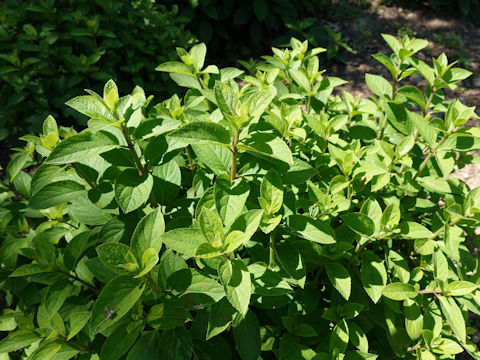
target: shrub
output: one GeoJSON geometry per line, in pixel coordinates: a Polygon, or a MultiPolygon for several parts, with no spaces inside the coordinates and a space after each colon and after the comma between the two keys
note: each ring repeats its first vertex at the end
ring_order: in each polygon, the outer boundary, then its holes
{"type": "Polygon", "coordinates": [[[450,177],[455,165],[461,167],[474,161],[469,151],[480,148],[480,131],[463,126],[471,118],[478,118],[474,109],[444,97],[443,89],[452,89],[471,72],[450,65],[445,55],[433,60],[433,67],[412,56],[426,46],[428,41],[383,35],[394,53],[373,55],[391,72],[392,80],[366,73],[366,82],[374,95],[369,99],[356,98],[345,92],[339,96],[332,93],[344,80],[323,76],[317,56],[323,48],[308,49],[308,43],[292,39],[290,49],[276,49],[260,63],[248,63],[250,74],[235,68],[204,66],[205,44],[178,51],[181,61],[161,64],[157,69],[169,73],[178,84],[189,88],[183,99],[175,96],[155,105],[139,86],[122,98],[113,80],[106,83],[102,97],[91,91],[66,103],[89,118],[87,129],[79,133],[59,126],[48,116],[39,137],[25,136],[26,146],[11,159],[1,195],[1,294],[5,307],[0,318],[1,330],[8,332],[0,344],[0,352],[37,359],[122,359],[236,359],[452,359],[464,349],[480,360],[480,353],[469,338],[468,311],[479,313],[480,302],[478,261],[470,254],[480,216],[480,188],[470,190],[461,180],[450,177]],[[427,89],[402,84],[415,72],[425,77],[427,89]]]}
{"type": "Polygon", "coordinates": [[[70,124],[85,123],[75,112],[67,110],[62,104],[88,87],[98,91],[110,77],[114,77],[121,90],[127,91],[132,83],[140,84],[147,90],[166,95],[170,86],[163,77],[150,71],[156,64],[175,58],[175,46],[186,46],[195,39],[183,26],[182,19],[177,15],[178,6],[167,7],[148,0],[125,1],[97,0],[57,1],[7,0],[0,3],[0,77],[1,81],[0,88],[0,139],[9,135],[12,142],[21,134],[31,131],[40,131],[42,122],[49,113],[67,120],[70,124]]]}
{"type": "Polygon", "coordinates": [[[268,44],[272,43],[282,45],[289,42],[291,36],[307,40],[315,44],[326,46],[328,59],[334,58],[345,62],[342,51],[353,51],[341,36],[340,32],[335,32],[331,27],[322,23],[321,19],[332,18],[332,14],[337,14],[342,10],[350,15],[358,12],[357,4],[342,4],[338,7],[330,0],[318,0],[314,1],[302,0],[276,0],[272,1],[262,0],[236,0],[232,1],[210,0],[189,1],[185,0],[169,0],[168,4],[178,4],[181,17],[188,19],[186,26],[213,50],[211,58],[225,63],[221,65],[232,63],[240,58],[255,57],[264,54],[268,44]]]}

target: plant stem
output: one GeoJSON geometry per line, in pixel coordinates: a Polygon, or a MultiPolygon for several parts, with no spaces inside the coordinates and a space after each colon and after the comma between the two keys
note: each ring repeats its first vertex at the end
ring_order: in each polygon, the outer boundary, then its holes
{"type": "Polygon", "coordinates": [[[145,169],[141,163],[141,162],[135,150],[134,145],[131,139],[126,130],[125,126],[122,123],[121,130],[123,135],[127,143],[129,149],[132,155],[136,165],[138,171],[141,177],[145,172],[145,169]]]}
{"type": "Polygon", "coordinates": [[[98,291],[97,287],[91,284],[75,275],[73,275],[60,269],[57,269],[54,271],[65,275],[74,280],[79,282],[88,287],[92,290],[94,291],[98,291]]]}
{"type": "Polygon", "coordinates": [[[274,254],[275,256],[275,230],[273,230],[270,234],[270,244],[269,263],[269,268],[273,268],[275,265],[274,254]]]}
{"type": "Polygon", "coordinates": [[[429,108],[433,99],[434,95],[436,91],[435,87],[432,87],[430,95],[428,100],[427,101],[425,108],[422,112],[423,116],[425,116],[426,115],[429,108]]]}
{"type": "Polygon", "coordinates": [[[307,107],[307,114],[310,114],[311,106],[311,104],[312,96],[308,96],[307,107]]]}
{"type": "Polygon", "coordinates": [[[80,169],[76,163],[73,163],[72,166],[75,169],[79,176],[83,178],[88,184],[92,189],[98,189],[98,187],[96,183],[92,182],[84,172],[80,169]]]}
{"type": "Polygon", "coordinates": [[[147,273],[146,278],[149,283],[151,287],[156,293],[161,294],[163,293],[161,289],[156,285],[152,278],[150,273],[147,273]]]}
{"type": "Polygon", "coordinates": [[[435,147],[436,148],[432,149],[424,160],[419,167],[417,171],[412,179],[414,181],[418,177],[425,167],[430,159],[434,156],[441,144],[447,139],[450,134],[451,133],[446,133],[435,147]]]}
{"type": "Polygon", "coordinates": [[[232,162],[230,172],[230,177],[232,181],[236,179],[237,173],[237,166],[236,159],[238,151],[237,145],[239,140],[240,130],[236,128],[234,138],[232,144],[231,153],[232,151],[232,159],[231,157],[232,162]]]}
{"type": "Polygon", "coordinates": [[[401,74],[400,69],[402,64],[402,60],[399,60],[396,71],[397,71],[397,73],[393,79],[392,86],[392,99],[393,101],[396,95],[397,87],[399,80],[399,75],[401,74]]]}
{"type": "Polygon", "coordinates": [[[445,224],[434,233],[428,240],[433,240],[437,238],[445,229],[445,227],[449,227],[453,226],[463,219],[461,216],[453,220],[447,224],[445,224]]]}

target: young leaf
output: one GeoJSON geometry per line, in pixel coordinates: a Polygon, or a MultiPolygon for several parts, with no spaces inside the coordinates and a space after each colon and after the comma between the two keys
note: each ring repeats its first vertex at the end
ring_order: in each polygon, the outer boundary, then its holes
{"type": "Polygon", "coordinates": [[[202,232],[207,241],[215,248],[220,248],[224,243],[224,239],[225,237],[222,223],[217,213],[205,207],[201,210],[198,220],[199,225],[202,232]]]}
{"type": "Polygon", "coordinates": [[[118,273],[123,274],[130,274],[139,270],[139,267],[136,259],[129,246],[119,243],[113,243],[109,242],[111,243],[106,243],[99,246],[96,249],[98,256],[104,265],[118,273]]]}
{"type": "Polygon", "coordinates": [[[85,96],[79,96],[69,100],[66,104],[81,113],[89,117],[108,121],[112,123],[117,120],[114,116],[112,112],[107,105],[103,102],[99,96],[83,95],[85,96]]]}

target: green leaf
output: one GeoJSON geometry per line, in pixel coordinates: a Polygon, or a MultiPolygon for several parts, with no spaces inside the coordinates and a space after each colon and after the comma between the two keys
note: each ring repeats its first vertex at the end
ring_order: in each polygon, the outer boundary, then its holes
{"type": "Polygon", "coordinates": [[[387,228],[388,229],[394,229],[399,223],[401,217],[401,213],[399,207],[395,203],[391,203],[393,204],[388,205],[386,209],[384,211],[381,218],[381,224],[387,228]]]}
{"type": "Polygon", "coordinates": [[[163,360],[188,360],[192,359],[193,347],[193,343],[192,336],[191,332],[183,327],[181,327],[168,331],[163,332],[157,352],[157,354],[161,354],[163,360]]]}
{"type": "Polygon", "coordinates": [[[198,248],[201,244],[205,243],[205,238],[200,230],[200,229],[181,228],[181,229],[172,230],[161,235],[162,242],[169,248],[183,254],[185,258],[189,258],[194,257],[198,248]]]}
{"type": "Polygon", "coordinates": [[[99,258],[105,266],[118,273],[123,274],[131,274],[139,270],[139,267],[136,259],[129,246],[119,243],[108,242],[110,243],[105,243],[97,247],[96,250],[99,258]]]}
{"type": "Polygon", "coordinates": [[[403,238],[408,239],[424,239],[429,238],[433,236],[432,232],[422,225],[415,222],[412,222],[408,221],[410,222],[401,223],[398,227],[403,238]]]}
{"type": "Polygon", "coordinates": [[[121,319],[132,307],[140,297],[144,289],[144,284],[127,275],[122,275],[113,279],[105,285],[94,305],[90,322],[90,330],[92,335],[101,332],[121,319]],[[113,313],[109,318],[107,313],[113,313]]]}
{"type": "Polygon", "coordinates": [[[9,334],[9,335],[0,342],[0,353],[10,353],[26,347],[30,345],[40,339],[38,335],[32,331],[26,330],[21,330],[9,334]]]}
{"type": "Polygon", "coordinates": [[[392,283],[385,286],[382,291],[382,295],[393,300],[402,301],[400,300],[413,299],[418,295],[413,285],[404,283],[396,282],[397,283],[392,283]]]}
{"type": "Polygon", "coordinates": [[[279,296],[287,294],[292,292],[292,288],[285,279],[276,272],[272,271],[265,265],[259,263],[255,263],[248,266],[249,271],[252,276],[252,282],[255,288],[254,293],[258,295],[269,296],[279,296]]]}
{"type": "Polygon", "coordinates": [[[158,263],[159,260],[158,251],[152,248],[148,248],[150,249],[146,249],[142,256],[141,263],[141,267],[142,269],[138,274],[133,277],[137,278],[140,277],[146,274],[152,270],[154,266],[158,263]]]}
{"type": "Polygon", "coordinates": [[[434,70],[422,61],[418,59],[414,58],[410,58],[409,60],[411,64],[417,71],[419,73],[425,78],[430,86],[431,87],[433,86],[435,78],[434,70]]]}
{"type": "Polygon", "coordinates": [[[307,92],[311,90],[311,87],[310,82],[306,75],[302,70],[298,69],[291,69],[293,68],[289,69],[289,72],[294,81],[302,88],[307,92]]]}
{"type": "Polygon", "coordinates": [[[26,264],[19,267],[12,272],[9,276],[10,277],[18,277],[32,275],[42,273],[47,271],[46,267],[42,265],[38,264],[30,263],[32,264],[26,264]]]}
{"type": "Polygon", "coordinates": [[[115,197],[118,203],[125,213],[128,213],[137,209],[147,202],[153,186],[153,178],[151,174],[147,173],[140,176],[135,169],[126,169],[120,174],[115,182],[115,197]]]}
{"type": "Polygon", "coordinates": [[[416,87],[414,86],[404,86],[397,90],[397,94],[398,94],[402,95],[418,104],[422,110],[426,108],[426,102],[425,97],[422,91],[416,87]]]}
{"type": "Polygon", "coordinates": [[[246,266],[241,260],[223,260],[219,263],[218,270],[218,274],[224,288],[227,298],[234,307],[245,317],[246,313],[247,313],[251,295],[251,284],[250,275],[246,266]]]}
{"type": "Polygon", "coordinates": [[[157,71],[159,71],[171,73],[188,75],[194,78],[194,75],[191,68],[187,65],[181,62],[173,61],[169,61],[171,62],[166,62],[162,64],[161,64],[154,69],[157,71]]]}
{"type": "Polygon", "coordinates": [[[14,155],[8,164],[6,170],[7,176],[9,181],[12,182],[22,169],[26,167],[30,162],[32,158],[29,152],[21,152],[23,153],[16,154],[14,155]]]}
{"type": "Polygon", "coordinates": [[[181,303],[167,303],[163,304],[156,304],[151,308],[147,318],[148,326],[149,324],[152,328],[165,330],[169,329],[173,329],[177,327],[181,326],[190,319],[190,315],[188,311],[181,307],[181,303]]]}
{"type": "Polygon", "coordinates": [[[119,360],[130,348],[134,344],[141,332],[142,328],[141,326],[136,326],[132,328],[129,326],[126,327],[122,326],[117,326],[114,330],[107,338],[103,344],[100,354],[100,359],[105,360],[119,360]]]}
{"type": "Polygon", "coordinates": [[[192,147],[199,160],[213,171],[217,175],[227,174],[231,167],[231,160],[232,158],[230,150],[227,147],[218,145],[192,145],[192,147]]]}
{"type": "Polygon", "coordinates": [[[225,237],[222,222],[217,213],[205,207],[203,207],[197,219],[201,230],[207,241],[215,248],[220,248],[224,243],[224,239],[225,237]]]}
{"type": "MultiPolygon", "coordinates": [[[[184,300],[184,305],[186,308],[195,309],[195,305],[201,305],[203,306],[215,303],[219,301],[226,295],[225,290],[225,286],[223,286],[213,279],[202,274],[196,270],[190,269],[190,283],[187,288],[182,294],[181,299],[184,300]]],[[[245,294],[239,296],[246,296],[249,294],[245,293],[245,294]]],[[[242,280],[244,275],[242,274],[242,280]]]]}
{"type": "Polygon", "coordinates": [[[339,263],[328,263],[325,268],[326,268],[327,275],[329,279],[333,285],[346,300],[348,301],[351,291],[351,278],[348,271],[344,266],[339,263]]]}
{"type": "Polygon", "coordinates": [[[268,160],[272,159],[281,161],[289,164],[293,164],[293,157],[290,149],[286,143],[279,137],[273,134],[267,133],[254,133],[246,140],[238,145],[238,148],[248,152],[255,156],[268,160]]]}
{"type": "Polygon", "coordinates": [[[79,311],[81,312],[76,312],[71,314],[68,319],[69,321],[69,330],[67,340],[71,339],[81,331],[88,322],[90,320],[92,313],[89,311],[79,311]]]}
{"type": "Polygon", "coordinates": [[[335,237],[335,233],[331,227],[325,222],[318,220],[313,219],[307,216],[301,215],[290,215],[287,220],[288,225],[290,230],[292,230],[301,237],[308,240],[318,243],[323,244],[332,244],[336,242],[335,237]]]}
{"type": "MultiPolygon", "coordinates": [[[[267,17],[268,13],[268,6],[266,0],[254,0],[253,3],[253,7],[256,18],[261,22],[267,17]]],[[[243,356],[241,360],[244,360],[243,356]]]]}
{"type": "Polygon", "coordinates": [[[276,88],[272,86],[268,89],[250,89],[241,96],[242,105],[246,107],[250,122],[257,122],[275,97],[276,93],[276,88]]]}
{"type": "Polygon", "coordinates": [[[257,318],[254,312],[248,311],[246,315],[233,330],[233,334],[235,341],[235,345],[242,360],[256,360],[259,358],[261,350],[261,343],[260,326],[257,318]]]}
{"type": "Polygon", "coordinates": [[[236,310],[225,297],[217,303],[213,304],[210,310],[209,315],[207,332],[206,337],[206,341],[221,333],[227,329],[233,320],[234,316],[237,312],[236,310]]]}
{"type": "Polygon", "coordinates": [[[76,182],[68,180],[65,180],[52,183],[47,185],[37,192],[31,199],[29,203],[29,207],[33,209],[45,209],[65,203],[75,198],[81,194],[85,192],[84,186],[76,182]]]}
{"type": "Polygon", "coordinates": [[[118,88],[114,81],[110,79],[105,85],[104,87],[103,96],[103,100],[110,110],[114,111],[119,100],[119,97],[118,88]]]}
{"type": "Polygon", "coordinates": [[[387,273],[384,265],[384,261],[381,261],[380,258],[370,251],[366,251],[362,256],[361,279],[363,285],[367,293],[374,303],[377,303],[380,298],[381,298],[383,289],[386,284],[387,278],[387,273]]]}
{"type": "Polygon", "coordinates": [[[285,277],[288,282],[298,285],[302,288],[305,286],[306,276],[306,266],[303,258],[301,254],[297,248],[287,243],[281,243],[276,245],[275,250],[275,256],[276,260],[280,267],[289,277],[285,277]]]}
{"type": "Polygon", "coordinates": [[[222,175],[217,177],[214,188],[214,192],[215,206],[222,221],[225,228],[228,229],[236,219],[244,210],[244,206],[250,192],[248,182],[243,179],[234,180],[233,184],[227,175],[222,175]]]}
{"type": "Polygon", "coordinates": [[[411,122],[413,126],[419,133],[431,149],[435,147],[438,132],[436,128],[427,120],[422,116],[416,113],[408,111],[408,120],[411,122]]]}
{"type": "Polygon", "coordinates": [[[437,299],[439,299],[442,312],[448,324],[451,328],[459,340],[463,343],[466,341],[466,331],[464,318],[461,310],[453,298],[441,296],[437,299]]]}
{"type": "Polygon", "coordinates": [[[225,247],[224,252],[228,252],[226,253],[232,252],[241,246],[248,242],[249,239],[243,232],[239,231],[231,231],[227,236],[225,240],[225,247]]]}
{"type": "Polygon", "coordinates": [[[272,168],[267,173],[262,180],[260,188],[260,194],[261,198],[265,200],[265,207],[261,206],[266,214],[269,215],[277,213],[281,209],[283,202],[283,184],[281,178],[277,172],[272,168]]]}
{"type": "Polygon", "coordinates": [[[117,120],[107,105],[102,101],[100,97],[88,95],[83,96],[79,96],[69,100],[66,104],[81,113],[91,118],[99,119],[108,121],[112,123],[117,120]]]}
{"type": "Polygon", "coordinates": [[[349,322],[348,324],[349,330],[349,339],[351,343],[361,351],[367,353],[368,353],[369,346],[368,339],[364,332],[357,324],[353,322],[349,322]]]}
{"type": "Polygon", "coordinates": [[[159,344],[160,338],[159,332],[156,330],[143,333],[141,337],[137,341],[127,355],[126,360],[133,360],[154,359],[157,355],[157,349],[159,344]]]}
{"type": "Polygon", "coordinates": [[[365,215],[360,213],[351,213],[342,215],[340,216],[343,221],[349,228],[363,236],[372,236],[375,232],[375,225],[372,219],[365,215]]]}
{"type": "Polygon", "coordinates": [[[236,230],[240,231],[244,233],[246,238],[250,239],[257,230],[259,225],[262,218],[263,212],[262,210],[251,210],[247,212],[237,217],[237,218],[231,226],[229,230],[233,232],[236,230]]]}
{"type": "Polygon", "coordinates": [[[61,141],[51,152],[46,161],[47,164],[66,164],[78,162],[85,160],[116,148],[119,146],[118,139],[110,133],[100,131],[93,134],[89,131],[83,131],[83,132],[69,137],[61,141]]]}
{"type": "Polygon", "coordinates": [[[230,133],[222,126],[216,123],[203,121],[198,121],[189,123],[169,134],[168,137],[181,141],[188,144],[199,145],[209,144],[218,145],[230,145],[230,133]]]}
{"type": "Polygon", "coordinates": [[[423,328],[424,323],[422,314],[420,308],[418,304],[412,300],[405,300],[404,303],[405,327],[408,335],[412,340],[416,340],[421,336],[423,328]]]}
{"type": "MultiPolygon", "coordinates": [[[[237,109],[240,103],[237,96],[233,90],[227,83],[216,81],[214,88],[214,93],[216,101],[220,111],[226,120],[231,122],[232,118],[237,116],[237,109]]],[[[235,122],[232,123],[235,125],[235,122]]]]}
{"type": "Polygon", "coordinates": [[[468,281],[458,280],[460,281],[454,281],[450,283],[449,283],[444,287],[444,291],[445,295],[450,296],[463,296],[469,294],[478,289],[479,285],[473,283],[468,281]]]}
{"type": "Polygon", "coordinates": [[[206,46],[204,43],[200,43],[195,45],[190,49],[190,55],[192,56],[196,70],[199,71],[203,68],[206,54],[207,50],[206,46]]]}
{"type": "Polygon", "coordinates": [[[333,330],[330,340],[329,347],[329,351],[331,354],[336,353],[344,353],[347,347],[349,340],[349,329],[346,321],[344,319],[337,323],[333,330]]]}
{"type": "Polygon", "coordinates": [[[434,340],[431,345],[432,349],[432,352],[439,354],[449,355],[453,355],[462,353],[465,351],[464,350],[461,345],[451,339],[443,338],[442,339],[434,340]]]}
{"type": "Polygon", "coordinates": [[[59,342],[59,340],[55,340],[51,341],[46,341],[42,342],[36,350],[29,357],[29,359],[36,360],[49,360],[53,358],[58,353],[62,347],[62,343],[59,342]]]}
{"type": "Polygon", "coordinates": [[[367,73],[365,76],[365,80],[367,85],[374,94],[382,98],[390,98],[392,94],[393,89],[391,84],[381,76],[377,75],[369,74],[367,73]]]}
{"type": "Polygon", "coordinates": [[[147,215],[142,218],[136,227],[131,239],[130,245],[137,255],[138,256],[142,256],[147,249],[152,248],[158,253],[160,251],[162,244],[162,235],[165,229],[165,224],[163,215],[159,209],[155,209],[147,215]]]}

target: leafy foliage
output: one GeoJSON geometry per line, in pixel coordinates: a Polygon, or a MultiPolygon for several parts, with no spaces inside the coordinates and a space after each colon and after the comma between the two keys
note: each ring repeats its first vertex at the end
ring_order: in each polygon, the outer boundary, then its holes
{"type": "Polygon", "coordinates": [[[323,75],[317,55],[325,49],[308,49],[308,43],[292,39],[288,49],[273,48],[273,54],[250,66],[249,71],[204,64],[206,45],[177,50],[181,61],[163,63],[156,69],[170,74],[179,85],[188,88],[184,99],[175,96],[155,105],[139,86],[122,98],[113,80],[106,83],[102,97],[91,91],[66,103],[89,118],[88,128],[79,133],[58,126],[52,117],[46,118],[42,135],[22,137],[28,143],[12,157],[1,192],[0,227],[1,296],[5,304],[0,323],[5,336],[0,342],[0,353],[43,359],[140,359],[160,357],[168,359],[377,359],[451,359],[464,350],[480,360],[480,353],[468,336],[475,330],[467,326],[468,311],[480,314],[479,263],[470,253],[480,214],[480,188],[469,189],[465,183],[450,176],[456,164],[459,168],[475,160],[470,151],[480,149],[480,132],[464,125],[476,116],[474,109],[444,97],[443,89],[452,89],[471,74],[449,63],[445,55],[433,60],[433,67],[413,56],[428,44],[425,40],[384,36],[393,53],[373,55],[391,72],[391,80],[369,73],[365,80],[374,95],[368,99],[355,98],[346,92],[334,96],[334,89],[345,81],[323,75]],[[425,89],[403,84],[411,74],[421,74],[428,84],[425,89]]]}
{"type": "Polygon", "coordinates": [[[166,87],[171,87],[164,77],[150,71],[158,63],[175,57],[175,46],[186,46],[196,39],[184,27],[182,18],[178,16],[178,6],[174,5],[168,7],[148,0],[130,1],[96,0],[62,1],[5,0],[0,5],[0,77],[1,81],[0,88],[0,139],[9,135],[12,143],[18,135],[31,131],[40,131],[42,122],[49,113],[69,120],[70,124],[84,124],[83,117],[63,106],[65,101],[80,93],[85,87],[99,90],[109,78],[114,77],[121,90],[126,92],[132,82],[141,85],[148,91],[167,94],[166,87]]]}

